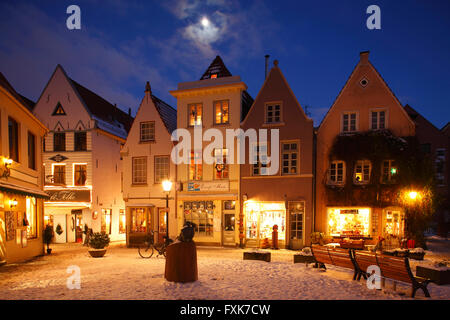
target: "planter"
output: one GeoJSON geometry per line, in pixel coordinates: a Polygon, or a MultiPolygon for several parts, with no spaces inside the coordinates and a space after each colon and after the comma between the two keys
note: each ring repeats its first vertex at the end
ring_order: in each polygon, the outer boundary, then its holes
{"type": "Polygon", "coordinates": [[[89,249],[88,251],[91,256],[95,258],[102,257],[105,255],[106,251],[106,249],[89,249]]]}
{"type": "Polygon", "coordinates": [[[450,284],[450,270],[442,270],[432,269],[420,266],[416,266],[416,275],[420,277],[431,279],[431,281],[438,285],[443,285],[450,284]]]}
{"type": "Polygon", "coordinates": [[[271,261],[271,253],[269,252],[244,252],[243,257],[244,260],[259,260],[269,262],[271,261]]]}
{"type": "Polygon", "coordinates": [[[395,255],[398,257],[408,257],[408,251],[395,251],[395,255]]]}
{"type": "Polygon", "coordinates": [[[296,254],[292,257],[294,257],[294,263],[303,263],[307,264],[311,263],[315,263],[315,261],[314,256],[310,256],[298,254],[296,254]]]}
{"type": "Polygon", "coordinates": [[[423,260],[424,258],[425,252],[409,252],[408,255],[409,258],[416,260],[423,260]]]}
{"type": "Polygon", "coordinates": [[[46,249],[47,253],[47,254],[51,254],[52,250],[53,249],[46,249]]]}

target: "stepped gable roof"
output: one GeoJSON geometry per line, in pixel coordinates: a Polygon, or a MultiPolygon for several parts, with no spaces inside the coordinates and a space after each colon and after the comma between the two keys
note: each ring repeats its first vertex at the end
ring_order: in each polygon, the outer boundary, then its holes
{"type": "Polygon", "coordinates": [[[216,56],[216,57],[212,62],[203,75],[200,79],[201,80],[209,79],[213,77],[214,78],[228,77],[232,75],[228,69],[226,67],[223,61],[220,56],[216,56]]]}
{"type": "Polygon", "coordinates": [[[133,121],[133,117],[124,112],[101,97],[72,79],[69,78],[75,88],[89,110],[90,113],[97,118],[113,125],[117,125],[116,121],[120,123],[126,131],[128,133],[131,127],[133,121]]]}

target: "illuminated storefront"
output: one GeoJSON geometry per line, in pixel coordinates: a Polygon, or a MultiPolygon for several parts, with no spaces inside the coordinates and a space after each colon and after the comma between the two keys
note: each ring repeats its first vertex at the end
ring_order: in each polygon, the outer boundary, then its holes
{"type": "Polygon", "coordinates": [[[368,208],[328,208],[328,234],[334,237],[340,237],[359,238],[370,237],[370,228],[371,210],[368,208]]]}
{"type": "Polygon", "coordinates": [[[285,202],[257,202],[249,200],[244,202],[245,228],[245,232],[246,242],[248,246],[255,244],[258,246],[260,241],[266,239],[272,239],[273,226],[278,225],[278,238],[280,242],[280,246],[285,244],[286,236],[286,211],[285,202]]]}

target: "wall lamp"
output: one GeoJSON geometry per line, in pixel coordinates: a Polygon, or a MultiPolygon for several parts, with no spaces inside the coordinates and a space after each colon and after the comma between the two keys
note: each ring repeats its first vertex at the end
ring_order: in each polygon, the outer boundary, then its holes
{"type": "Polygon", "coordinates": [[[13,160],[11,159],[5,158],[3,159],[4,169],[2,173],[1,177],[6,178],[8,178],[10,175],[10,170],[9,166],[13,163],[13,160]]]}

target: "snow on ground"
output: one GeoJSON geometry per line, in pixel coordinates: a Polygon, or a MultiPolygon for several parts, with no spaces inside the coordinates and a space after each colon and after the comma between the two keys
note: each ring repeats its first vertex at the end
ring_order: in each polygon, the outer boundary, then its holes
{"type": "MultiPolygon", "coordinates": [[[[353,271],[331,266],[325,273],[304,264],[293,264],[293,256],[296,252],[288,250],[270,250],[272,254],[272,262],[243,260],[243,252],[249,250],[203,247],[198,247],[198,266],[199,278],[197,282],[184,284],[168,282],[164,279],[165,259],[161,258],[141,259],[136,249],[126,248],[122,245],[110,246],[104,258],[93,258],[88,255],[87,248],[77,244],[69,245],[53,245],[53,253],[49,256],[43,256],[26,263],[6,265],[0,268],[0,299],[158,299],[206,300],[219,299],[290,300],[313,299],[409,299],[410,286],[397,286],[397,292],[393,292],[392,285],[388,280],[385,290],[369,290],[364,281],[352,281],[353,271]],[[81,289],[69,290],[66,285],[69,275],[66,268],[72,265],[80,266],[81,273],[81,289]],[[399,292],[406,293],[399,296],[399,292]]],[[[432,299],[450,299],[450,285],[442,286],[430,284],[429,288],[432,299]]],[[[417,299],[426,299],[421,291],[416,294],[417,299]]],[[[445,251],[443,255],[448,259],[450,255],[445,251]]]]}

